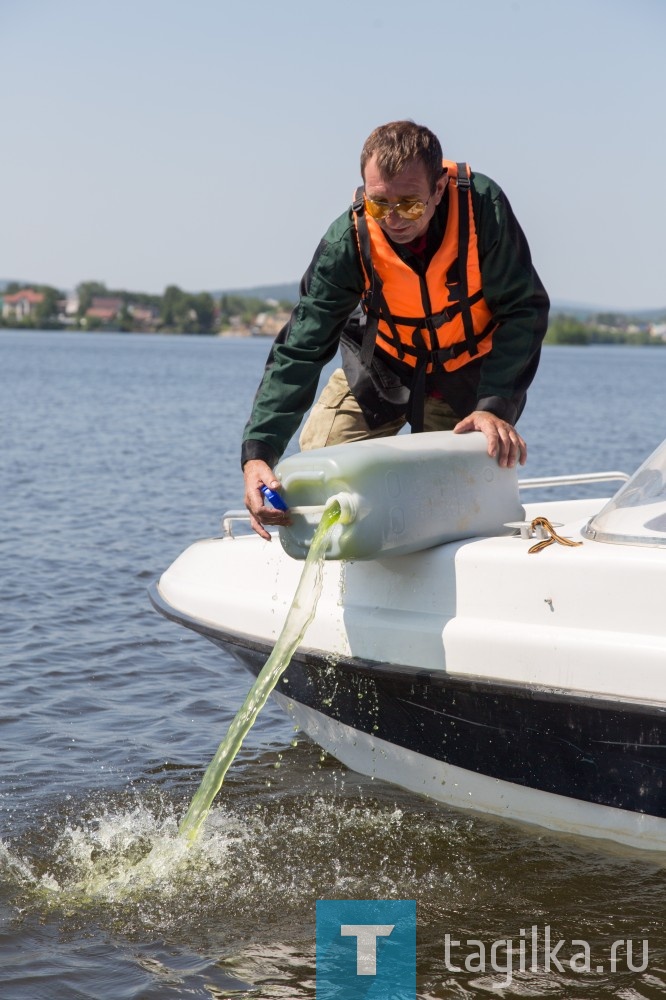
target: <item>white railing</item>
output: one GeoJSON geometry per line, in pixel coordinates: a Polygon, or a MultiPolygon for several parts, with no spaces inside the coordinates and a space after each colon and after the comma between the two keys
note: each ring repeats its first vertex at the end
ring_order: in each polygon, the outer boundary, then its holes
{"type": "Polygon", "coordinates": [[[559,476],[541,477],[519,480],[519,489],[529,489],[560,486],[568,486],[613,481],[626,481],[630,480],[630,474],[618,471],[576,474],[559,476]]]}

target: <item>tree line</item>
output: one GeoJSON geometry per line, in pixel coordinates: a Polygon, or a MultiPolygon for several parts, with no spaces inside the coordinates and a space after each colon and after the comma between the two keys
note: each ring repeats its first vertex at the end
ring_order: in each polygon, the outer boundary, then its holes
{"type": "MultiPolygon", "coordinates": [[[[84,281],[76,287],[77,308],[74,314],[65,315],[65,294],[54,286],[45,285],[9,283],[2,294],[9,295],[27,289],[40,293],[43,299],[32,308],[30,315],[19,321],[12,317],[0,318],[0,325],[53,329],[68,327],[88,330],[111,329],[129,332],[151,330],[192,334],[213,334],[235,327],[251,328],[258,314],[291,309],[293,302],[268,300],[255,296],[246,296],[236,293],[215,296],[208,292],[190,293],[175,285],[169,285],[161,295],[110,288],[100,281],[84,281]],[[117,300],[119,308],[111,320],[90,313],[96,300],[117,300]]],[[[545,343],[578,345],[627,343],[636,344],[665,343],[663,336],[654,336],[651,325],[621,313],[599,313],[584,319],[558,312],[551,315],[545,343]]]]}
{"type": "Polygon", "coordinates": [[[620,313],[599,313],[585,320],[565,314],[555,314],[551,316],[545,343],[570,345],[613,344],[634,344],[638,345],[666,343],[662,338],[653,335],[651,323],[638,323],[630,317],[620,313]]]}
{"type": "Polygon", "coordinates": [[[66,297],[62,291],[48,285],[9,283],[0,296],[5,296],[29,289],[42,295],[42,301],[33,306],[29,315],[19,321],[12,317],[0,318],[1,325],[46,329],[69,328],[92,330],[106,328],[128,332],[151,329],[167,332],[199,334],[214,334],[230,326],[233,321],[249,326],[258,313],[292,308],[292,303],[267,301],[256,297],[236,294],[223,294],[216,297],[207,292],[194,293],[185,291],[176,285],[169,285],[162,295],[108,288],[104,282],[86,281],[76,287],[77,308],[74,314],[65,315],[66,297]],[[95,302],[101,300],[118,300],[120,306],[111,320],[90,314],[95,302]]]}

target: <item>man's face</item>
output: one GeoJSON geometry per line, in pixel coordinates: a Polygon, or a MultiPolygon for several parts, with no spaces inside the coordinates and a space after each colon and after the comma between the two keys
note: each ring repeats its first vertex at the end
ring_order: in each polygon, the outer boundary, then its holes
{"type": "Polygon", "coordinates": [[[366,197],[373,200],[394,204],[404,199],[419,199],[427,204],[424,214],[417,220],[404,219],[393,211],[377,223],[391,240],[399,244],[410,243],[425,233],[445,190],[448,178],[444,174],[437,182],[435,192],[431,193],[429,179],[424,164],[419,160],[412,161],[395,177],[388,179],[378,170],[375,155],[366,163],[364,180],[366,197]]]}

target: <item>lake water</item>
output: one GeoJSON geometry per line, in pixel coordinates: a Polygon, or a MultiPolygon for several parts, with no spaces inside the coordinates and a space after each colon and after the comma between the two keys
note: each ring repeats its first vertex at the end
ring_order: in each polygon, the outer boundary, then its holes
{"type": "MultiPolygon", "coordinates": [[[[174,831],[252,679],[208,641],[160,618],[149,605],[145,587],[194,539],[218,533],[222,511],[242,505],[239,440],[269,345],[261,340],[2,331],[0,335],[1,654],[0,763],[0,997],[7,1000],[166,1000],[170,998],[314,998],[315,900],[323,897],[418,899],[418,995],[423,1000],[472,996],[646,999],[666,995],[666,871],[656,859],[457,812],[347,772],[292,729],[291,723],[269,700],[231,770],[198,843],[182,857],[174,831]],[[587,941],[594,961],[590,972],[539,968],[508,977],[471,968],[450,971],[461,953],[446,955],[446,934],[463,941],[523,940],[533,926],[557,939],[587,941]],[[608,972],[611,945],[620,938],[634,942],[633,966],[608,972]],[[132,864],[152,851],[157,860],[149,878],[132,879],[132,864]],[[640,970],[642,941],[649,940],[649,965],[640,970]]],[[[663,439],[666,350],[658,348],[547,348],[520,427],[531,448],[525,476],[636,467],[663,439]]]]}

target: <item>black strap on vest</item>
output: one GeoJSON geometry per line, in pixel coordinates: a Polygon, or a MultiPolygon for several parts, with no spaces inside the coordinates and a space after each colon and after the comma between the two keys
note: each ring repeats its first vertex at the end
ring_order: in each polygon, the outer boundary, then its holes
{"type": "Polygon", "coordinates": [[[471,357],[477,356],[478,350],[471,313],[467,275],[468,253],[470,226],[470,218],[469,197],[470,181],[465,163],[457,163],[458,208],[459,212],[459,246],[458,253],[460,286],[460,298],[459,302],[467,347],[471,357]]]}
{"type": "MultiPolygon", "coordinates": [[[[392,323],[412,327],[416,330],[430,329],[431,325],[438,328],[461,313],[463,306],[458,300],[440,312],[432,313],[428,312],[424,317],[408,317],[391,314],[392,323]]],[[[480,289],[466,300],[470,306],[481,300],[484,292],[480,289]]],[[[414,354],[414,350],[407,344],[403,344],[403,351],[407,354],[414,354]]],[[[460,343],[461,352],[468,350],[467,343],[460,343]]],[[[373,315],[374,319],[387,319],[382,315],[373,315]]],[[[379,336],[385,337],[380,331],[379,336]]],[[[475,343],[478,339],[475,334],[475,343]]]]}
{"type": "MultiPolygon", "coordinates": [[[[428,365],[442,365],[447,361],[452,360],[469,349],[467,342],[457,343],[448,348],[442,348],[434,350],[427,349],[420,329],[416,329],[414,337],[415,344],[419,343],[421,349],[416,349],[412,352],[406,347],[407,353],[412,353],[417,357],[407,411],[407,419],[411,426],[412,433],[423,432],[426,391],[426,377],[428,365]]],[[[489,334],[495,328],[495,323],[492,318],[481,333],[475,336],[475,344],[489,334]]],[[[476,348],[474,354],[479,353],[476,348]]]]}
{"type": "Polygon", "coordinates": [[[355,192],[352,208],[356,216],[360,250],[363,266],[370,283],[370,288],[363,296],[362,307],[367,317],[360,355],[360,362],[369,368],[373,357],[378,329],[378,320],[380,316],[386,320],[390,330],[394,347],[398,353],[401,360],[404,356],[404,351],[395,322],[391,314],[383,294],[383,282],[372,263],[370,239],[365,213],[364,188],[359,186],[355,192]]]}

